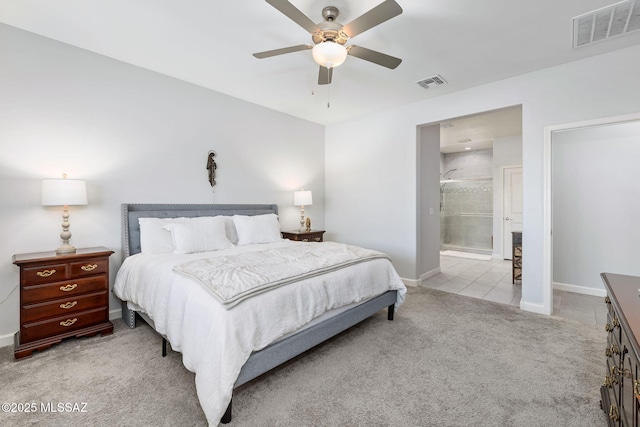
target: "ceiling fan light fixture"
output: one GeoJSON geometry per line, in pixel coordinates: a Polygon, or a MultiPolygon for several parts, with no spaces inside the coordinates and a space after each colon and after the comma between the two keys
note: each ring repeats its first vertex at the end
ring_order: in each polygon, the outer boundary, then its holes
{"type": "Polygon", "coordinates": [[[333,41],[329,40],[322,42],[315,45],[312,50],[312,55],[316,63],[323,67],[332,68],[339,66],[345,61],[348,53],[346,48],[342,45],[333,41]]]}

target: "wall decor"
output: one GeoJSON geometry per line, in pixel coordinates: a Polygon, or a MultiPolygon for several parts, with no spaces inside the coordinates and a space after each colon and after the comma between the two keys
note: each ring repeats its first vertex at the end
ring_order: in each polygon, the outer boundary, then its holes
{"type": "Polygon", "coordinates": [[[216,155],[215,151],[211,150],[208,154],[207,159],[207,163],[206,168],[208,171],[208,179],[211,186],[211,187],[215,186],[216,183],[215,178],[215,172],[217,168],[217,165],[214,159],[216,155]]]}

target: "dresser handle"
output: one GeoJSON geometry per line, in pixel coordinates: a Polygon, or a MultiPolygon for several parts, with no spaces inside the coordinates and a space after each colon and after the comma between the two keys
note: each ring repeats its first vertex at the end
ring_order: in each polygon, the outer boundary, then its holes
{"type": "Polygon", "coordinates": [[[78,285],[76,284],[67,284],[69,285],[62,286],[61,285],[59,289],[62,291],[67,292],[74,290],[78,285]]]}
{"type": "Polygon", "coordinates": [[[61,322],[60,323],[61,326],[67,327],[72,325],[77,322],[77,318],[72,318],[74,319],[69,319],[65,321],[61,322]]]}
{"type": "Polygon", "coordinates": [[[40,271],[36,273],[39,277],[48,277],[54,274],[55,274],[56,270],[54,269],[50,270],[48,270],[40,271]]]}
{"type": "Polygon", "coordinates": [[[603,386],[604,386],[608,388],[612,388],[613,382],[612,378],[608,375],[606,375],[604,379],[604,381],[603,386]]]}
{"type": "Polygon", "coordinates": [[[97,264],[89,264],[81,267],[81,268],[83,271],[88,272],[92,271],[97,268],[97,264]]]}
{"type": "Polygon", "coordinates": [[[617,345],[614,343],[615,344],[611,344],[611,346],[606,348],[605,353],[606,357],[610,357],[614,354],[620,354],[620,351],[617,345]]]}
{"type": "Polygon", "coordinates": [[[611,300],[610,300],[609,296],[606,296],[604,300],[605,304],[611,304],[611,300]]]}
{"type": "Polygon", "coordinates": [[[619,415],[617,406],[611,404],[609,414],[609,418],[615,421],[619,421],[619,415]]]}
{"type": "Polygon", "coordinates": [[[612,323],[612,324],[614,328],[618,328],[620,327],[620,323],[618,318],[614,316],[612,323]]]}
{"type": "Polygon", "coordinates": [[[618,407],[615,405],[611,405],[611,406],[609,409],[609,418],[610,418],[614,421],[619,421],[620,419],[620,414],[618,414],[618,407]]]}
{"type": "Polygon", "coordinates": [[[618,378],[619,380],[618,376],[621,374],[618,372],[618,368],[615,366],[614,365],[611,369],[611,379],[613,384],[617,384],[619,383],[618,378]]]}
{"type": "Polygon", "coordinates": [[[613,326],[612,328],[611,324],[607,323],[605,325],[605,329],[608,333],[609,332],[613,331],[613,326]]]}
{"type": "Polygon", "coordinates": [[[315,242],[319,242],[321,241],[321,237],[315,237],[314,240],[315,242]]]}
{"type": "Polygon", "coordinates": [[[63,304],[60,304],[60,308],[64,309],[68,309],[74,307],[76,304],[77,306],[77,301],[72,301],[74,302],[67,302],[63,304]]]}
{"type": "Polygon", "coordinates": [[[640,399],[640,383],[638,380],[634,380],[634,384],[633,382],[634,387],[633,388],[635,397],[638,399],[640,399]]]}
{"type": "Polygon", "coordinates": [[[309,242],[309,239],[307,238],[305,238],[301,240],[304,242],[309,242]]]}

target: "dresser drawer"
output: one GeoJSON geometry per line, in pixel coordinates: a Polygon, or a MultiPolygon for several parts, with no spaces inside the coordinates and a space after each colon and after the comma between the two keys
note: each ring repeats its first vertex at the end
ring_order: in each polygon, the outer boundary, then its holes
{"type": "Polygon", "coordinates": [[[35,267],[26,267],[22,269],[21,280],[21,284],[28,284],[49,283],[64,280],[67,278],[67,264],[53,264],[49,265],[43,265],[35,267]]]}
{"type": "Polygon", "coordinates": [[[46,301],[54,299],[67,298],[81,294],[98,291],[107,289],[107,276],[97,276],[89,278],[30,286],[23,286],[21,297],[22,297],[21,304],[26,304],[46,301]]]}
{"type": "Polygon", "coordinates": [[[71,296],[67,298],[50,301],[45,303],[29,304],[22,307],[21,319],[23,323],[27,323],[48,318],[59,316],[63,316],[82,311],[94,308],[105,307],[108,303],[108,295],[106,291],[93,293],[77,296],[71,296]]]}
{"type": "Polygon", "coordinates": [[[70,278],[84,277],[99,274],[103,274],[107,272],[108,268],[108,259],[102,258],[97,259],[92,259],[86,260],[82,262],[73,262],[69,264],[70,274],[70,278]]]}
{"type": "Polygon", "coordinates": [[[49,337],[56,335],[68,333],[86,327],[104,322],[108,320],[108,311],[107,307],[100,308],[74,313],[45,320],[26,323],[21,326],[20,331],[20,339],[21,343],[26,343],[49,337]]]}

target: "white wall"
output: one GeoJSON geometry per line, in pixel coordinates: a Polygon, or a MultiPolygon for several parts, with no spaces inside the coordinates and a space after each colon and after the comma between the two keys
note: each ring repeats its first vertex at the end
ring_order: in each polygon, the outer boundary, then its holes
{"type": "MultiPolygon", "coordinates": [[[[440,272],[440,235],[441,231],[440,216],[440,187],[439,183],[441,159],[440,150],[440,125],[419,127],[418,142],[418,169],[419,173],[418,186],[418,228],[417,232],[419,236],[417,269],[415,277],[423,280],[440,272]]],[[[420,281],[411,282],[405,281],[410,284],[419,285],[420,281]]]]}
{"type": "Polygon", "coordinates": [[[606,272],[634,275],[640,275],[640,258],[638,254],[638,243],[640,239],[640,227],[637,220],[640,209],[640,193],[637,186],[640,181],[640,122],[635,122],[581,129],[554,133],[552,145],[553,243],[553,280],[564,289],[586,288],[605,291],[599,273],[606,272]]]}
{"type": "Polygon", "coordinates": [[[504,259],[503,237],[503,221],[502,221],[504,209],[503,198],[503,171],[505,167],[522,165],[522,135],[496,138],[493,143],[493,181],[494,185],[493,192],[494,196],[493,225],[494,246],[493,251],[493,256],[497,258],[504,259]]]}
{"type": "Polygon", "coordinates": [[[391,256],[401,276],[416,279],[416,159],[416,126],[437,123],[456,117],[523,104],[523,182],[524,204],[523,248],[527,255],[523,279],[523,309],[543,312],[542,266],[543,248],[543,146],[545,126],[630,113],[640,111],[640,82],[636,71],[640,66],[640,45],[591,58],[403,106],[326,127],[326,222],[333,235],[350,242],[371,246],[386,252],[391,256]],[[342,179],[347,169],[352,178],[342,179]],[[344,209],[345,205],[355,205],[356,209],[344,209]],[[352,200],[357,193],[357,204],[352,200]]]}
{"type": "MultiPolygon", "coordinates": [[[[12,254],[52,250],[60,245],[61,209],[40,207],[41,179],[68,175],[87,181],[89,206],[70,208],[72,242],[76,247],[105,246],[117,252],[111,258],[111,281],[121,262],[120,203],[278,203],[283,228],[294,229],[299,225],[299,208],[293,206],[293,191],[302,187],[313,191],[313,205],[304,208],[316,228],[324,228],[324,126],[295,118],[177,80],[0,24],[0,204],[0,232],[3,237],[0,249],[0,345],[12,344],[12,334],[19,329],[18,268],[11,263],[12,254]],[[217,184],[213,193],[207,179],[206,163],[208,150],[217,151],[217,184]]],[[[118,310],[117,300],[111,299],[111,310],[118,310]]]]}

